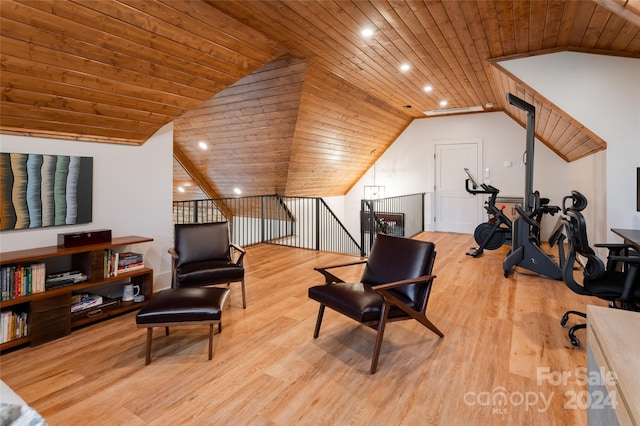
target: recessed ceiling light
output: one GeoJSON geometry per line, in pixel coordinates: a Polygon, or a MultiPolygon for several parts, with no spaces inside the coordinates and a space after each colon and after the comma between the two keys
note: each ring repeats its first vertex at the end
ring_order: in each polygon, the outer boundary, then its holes
{"type": "Polygon", "coordinates": [[[204,150],[207,149],[207,144],[205,142],[201,141],[198,144],[200,148],[204,150]]]}
{"type": "Polygon", "coordinates": [[[361,32],[361,35],[366,38],[373,36],[374,32],[374,30],[370,28],[366,27],[368,28],[364,28],[361,32]]]}
{"type": "Polygon", "coordinates": [[[432,92],[433,88],[431,85],[427,85],[422,89],[426,92],[432,92]]]}
{"type": "Polygon", "coordinates": [[[445,100],[441,100],[443,101],[440,101],[439,105],[442,107],[446,106],[449,103],[445,100]]]}
{"type": "Polygon", "coordinates": [[[236,187],[235,189],[234,187],[234,192],[235,194],[240,195],[242,193],[241,189],[236,187]]]}
{"type": "Polygon", "coordinates": [[[409,64],[405,63],[401,65],[400,68],[401,71],[407,71],[411,68],[409,64]]]}
{"type": "Polygon", "coordinates": [[[185,191],[185,189],[181,186],[180,186],[177,188],[179,192],[184,193],[185,191]]]}

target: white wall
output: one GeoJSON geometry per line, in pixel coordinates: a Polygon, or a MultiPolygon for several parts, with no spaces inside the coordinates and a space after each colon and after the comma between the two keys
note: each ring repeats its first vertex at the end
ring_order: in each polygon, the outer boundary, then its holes
{"type": "Polygon", "coordinates": [[[570,170],[572,189],[584,190],[589,202],[585,217],[588,223],[593,222],[588,215],[595,219],[595,236],[589,239],[596,241],[619,241],[619,238],[608,232],[609,228],[640,228],[640,213],[636,211],[636,168],[640,166],[640,59],[618,57],[572,52],[557,53],[502,62],[500,64],[607,142],[607,148],[605,152],[572,163],[570,170]]]}
{"type": "MultiPolygon", "coordinates": [[[[524,196],[524,181],[525,167],[520,165],[526,145],[526,130],[501,112],[418,119],[413,121],[381,157],[376,164],[376,184],[385,186],[385,196],[392,196],[426,192],[427,214],[431,208],[431,195],[434,183],[434,143],[445,140],[462,142],[477,139],[482,140],[482,168],[490,168],[490,184],[500,189],[500,196],[524,196]],[[505,167],[505,161],[510,161],[513,167],[505,167]]],[[[539,191],[542,197],[551,198],[551,204],[559,205],[563,197],[568,194],[568,164],[561,159],[536,139],[534,151],[534,189],[539,191]]],[[[354,236],[359,236],[359,214],[360,201],[364,194],[364,185],[373,185],[373,173],[370,169],[345,197],[344,216],[345,225],[354,236]]],[[[543,239],[555,223],[555,218],[546,217],[543,222],[543,239]]],[[[460,169],[460,188],[464,189],[466,174],[460,169]]],[[[425,227],[430,228],[433,219],[429,216],[425,227]]]]}
{"type": "Polygon", "coordinates": [[[96,229],[111,229],[113,237],[136,235],[154,238],[153,242],[131,246],[135,250],[144,254],[146,265],[154,269],[154,290],[170,287],[170,258],[166,251],[172,244],[172,179],[173,127],[170,123],[161,129],[142,146],[132,146],[7,135],[0,135],[0,151],[5,152],[69,155],[93,157],[93,220],[90,224],[4,231],[0,232],[0,248],[2,252],[57,245],[57,234],[96,229]]]}

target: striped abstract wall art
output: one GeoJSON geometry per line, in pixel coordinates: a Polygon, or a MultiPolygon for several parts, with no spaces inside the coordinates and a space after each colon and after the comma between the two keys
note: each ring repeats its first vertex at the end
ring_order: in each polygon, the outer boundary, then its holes
{"type": "Polygon", "coordinates": [[[0,231],[90,223],[92,219],[92,197],[93,157],[12,153],[0,153],[0,231]]]}

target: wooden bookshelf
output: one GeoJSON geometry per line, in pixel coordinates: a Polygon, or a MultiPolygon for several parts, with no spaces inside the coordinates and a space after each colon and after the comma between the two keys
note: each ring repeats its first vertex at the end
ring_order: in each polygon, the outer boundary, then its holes
{"type": "Polygon", "coordinates": [[[69,334],[72,329],[140,308],[144,305],[153,293],[153,269],[145,267],[128,272],[121,272],[115,277],[104,277],[104,254],[106,249],[119,249],[125,246],[153,241],[152,237],[126,236],[112,239],[110,243],[102,243],[69,248],[54,246],[0,253],[0,267],[38,262],[45,263],[46,274],[62,272],[69,270],[77,270],[88,276],[86,281],[6,300],[0,302],[0,311],[10,310],[27,313],[27,327],[29,331],[27,336],[11,340],[0,344],[0,352],[26,344],[37,345],[69,334]],[[115,306],[110,306],[102,311],[97,307],[90,312],[93,315],[81,316],[71,313],[71,300],[73,294],[84,293],[98,293],[108,291],[117,292],[124,284],[129,282],[140,286],[140,294],[145,295],[145,301],[139,303],[118,301],[115,306]]]}

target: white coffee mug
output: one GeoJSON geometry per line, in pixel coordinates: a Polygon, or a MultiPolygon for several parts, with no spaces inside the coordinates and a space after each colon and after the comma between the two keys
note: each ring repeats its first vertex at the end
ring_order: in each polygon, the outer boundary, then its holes
{"type": "Polygon", "coordinates": [[[123,292],[122,301],[130,301],[134,300],[134,297],[139,295],[140,291],[140,285],[126,284],[124,287],[123,292]]]}

